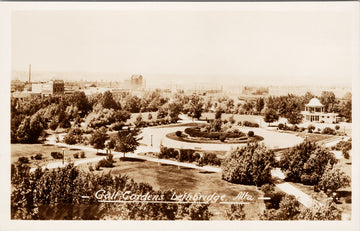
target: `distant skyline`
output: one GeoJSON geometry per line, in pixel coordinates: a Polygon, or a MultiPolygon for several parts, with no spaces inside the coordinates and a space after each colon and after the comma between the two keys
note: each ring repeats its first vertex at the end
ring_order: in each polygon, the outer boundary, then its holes
{"type": "Polygon", "coordinates": [[[230,11],[198,11],[192,10],[150,11],[15,11],[12,16],[12,70],[28,72],[28,64],[32,64],[32,71],[65,72],[119,73],[108,80],[122,80],[134,74],[142,74],[149,81],[175,81],[219,82],[279,84],[307,84],[322,85],[351,84],[354,61],[354,50],[358,44],[354,41],[356,30],[354,21],[355,13],[351,7],[343,7],[338,10],[325,10],[310,7],[309,10],[252,11],[239,9],[230,11]]]}

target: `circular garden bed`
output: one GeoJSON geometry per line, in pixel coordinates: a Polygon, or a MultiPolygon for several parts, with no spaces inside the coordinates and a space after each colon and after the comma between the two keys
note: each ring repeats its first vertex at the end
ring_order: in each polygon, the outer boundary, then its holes
{"type": "Polygon", "coordinates": [[[167,134],[166,137],[175,140],[184,142],[197,143],[212,143],[221,144],[225,143],[230,144],[235,144],[252,142],[259,141],[263,140],[263,137],[255,135],[252,131],[248,134],[239,131],[237,132],[204,132],[197,128],[186,128],[184,132],[179,131],[167,134]]]}

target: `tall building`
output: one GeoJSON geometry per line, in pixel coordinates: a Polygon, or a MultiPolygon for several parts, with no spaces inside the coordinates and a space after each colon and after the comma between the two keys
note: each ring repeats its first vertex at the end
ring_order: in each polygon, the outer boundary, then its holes
{"type": "Polygon", "coordinates": [[[131,88],[131,89],[135,89],[144,88],[145,86],[145,82],[142,75],[132,75],[130,80],[131,88]]]}

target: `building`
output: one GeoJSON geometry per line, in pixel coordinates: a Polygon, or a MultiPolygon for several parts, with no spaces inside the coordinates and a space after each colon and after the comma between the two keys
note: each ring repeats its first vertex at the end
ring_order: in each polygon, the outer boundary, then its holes
{"type": "Polygon", "coordinates": [[[324,105],[316,98],[312,98],[309,103],[305,105],[305,109],[302,113],[306,122],[312,122],[331,123],[336,123],[338,120],[338,114],[336,113],[326,113],[324,110],[324,105]]]}
{"type": "Polygon", "coordinates": [[[32,92],[41,94],[42,96],[55,95],[64,94],[65,89],[64,88],[64,81],[62,80],[50,80],[52,81],[44,82],[32,83],[32,92]]]}

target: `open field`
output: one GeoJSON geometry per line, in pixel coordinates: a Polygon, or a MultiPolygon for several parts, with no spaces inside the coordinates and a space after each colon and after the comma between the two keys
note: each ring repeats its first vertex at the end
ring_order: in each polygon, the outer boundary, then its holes
{"type": "MultiPolygon", "coordinates": [[[[111,172],[110,173],[114,175],[119,174],[124,174],[132,178],[136,182],[141,182],[148,183],[156,189],[164,190],[173,188],[177,193],[181,193],[185,192],[190,193],[199,193],[210,195],[214,193],[225,194],[229,201],[233,201],[233,198],[237,196],[240,191],[250,191],[257,196],[262,196],[262,192],[258,190],[256,186],[239,185],[226,182],[222,180],[220,173],[201,172],[198,170],[183,168],[179,168],[175,166],[167,165],[158,165],[157,163],[145,161],[120,161],[116,158],[115,168],[104,168],[100,171],[94,171],[99,174],[111,172]]],[[[258,215],[264,208],[264,204],[262,200],[258,200],[251,204],[245,205],[244,209],[245,211],[247,220],[258,220],[258,215]]],[[[226,219],[225,210],[231,206],[215,203],[217,204],[212,204],[210,208],[214,215],[213,219],[226,219]]],[[[85,164],[80,166],[86,171],[89,165],[85,164]]]]}
{"type": "MultiPolygon", "coordinates": [[[[19,157],[28,157],[30,161],[30,166],[33,167],[46,165],[47,163],[57,161],[62,161],[58,159],[57,160],[52,157],[51,156],[51,152],[61,152],[62,154],[62,148],[58,146],[51,145],[45,144],[11,144],[11,161],[12,163],[18,160],[19,157]],[[37,154],[42,154],[43,158],[42,160],[30,160],[31,156],[35,156],[37,154]]],[[[83,150],[80,150],[65,148],[64,152],[65,154],[65,160],[74,159],[73,155],[74,153],[82,151],[83,150]]],[[[84,151],[87,158],[96,156],[96,152],[84,151]]]]}

